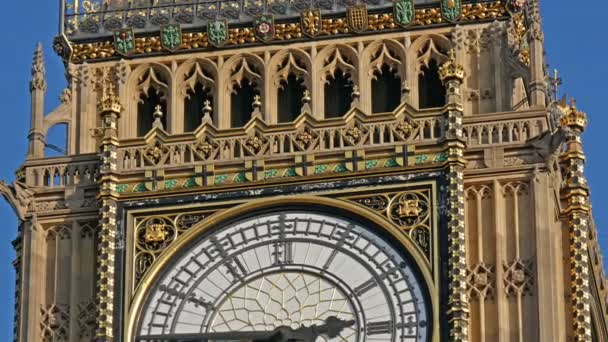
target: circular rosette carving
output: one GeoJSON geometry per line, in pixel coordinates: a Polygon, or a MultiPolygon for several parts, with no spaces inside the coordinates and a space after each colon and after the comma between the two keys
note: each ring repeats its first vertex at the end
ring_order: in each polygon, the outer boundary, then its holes
{"type": "Polygon", "coordinates": [[[389,208],[388,214],[391,220],[398,225],[407,228],[412,228],[427,223],[429,216],[429,200],[427,196],[419,192],[406,192],[396,195],[392,200],[389,208]]]}
{"type": "Polygon", "coordinates": [[[152,217],[140,223],[136,231],[136,236],[137,246],[142,250],[148,252],[156,253],[163,250],[172,243],[176,235],[176,228],[169,219],[162,217],[152,217]]]}

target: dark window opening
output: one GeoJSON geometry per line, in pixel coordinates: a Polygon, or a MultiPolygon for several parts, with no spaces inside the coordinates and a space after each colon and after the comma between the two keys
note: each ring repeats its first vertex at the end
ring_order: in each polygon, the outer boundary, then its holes
{"type": "Polygon", "coordinates": [[[446,90],[439,76],[439,68],[437,63],[435,60],[431,60],[428,65],[423,67],[419,76],[419,108],[421,109],[443,107],[446,102],[445,95],[446,97],[446,90]]]}
{"type": "Polygon", "coordinates": [[[184,101],[184,132],[192,132],[200,126],[204,114],[203,109],[205,106],[205,101],[209,101],[212,108],[213,106],[213,96],[210,89],[205,87],[199,83],[194,88],[194,90],[189,90],[184,101]]]}
{"type": "Polygon", "coordinates": [[[231,127],[236,128],[245,126],[250,121],[253,110],[253,103],[256,95],[258,95],[254,84],[245,80],[240,86],[236,83],[231,98],[231,127]]]}
{"type": "Polygon", "coordinates": [[[379,74],[376,74],[376,78],[372,80],[372,109],[373,113],[393,112],[401,103],[401,80],[396,70],[391,70],[388,65],[383,65],[379,74]]]}
{"type": "Polygon", "coordinates": [[[353,85],[346,74],[339,70],[335,72],[333,79],[328,79],[329,82],[325,84],[324,94],[325,110],[325,118],[335,118],[343,116],[351,107],[353,89],[353,85]]]}
{"type": "Polygon", "coordinates": [[[167,129],[166,119],[167,115],[166,108],[166,101],[156,89],[152,88],[148,91],[148,94],[141,94],[138,106],[137,131],[138,137],[145,136],[152,128],[154,121],[154,112],[156,111],[156,107],[160,105],[163,115],[161,119],[164,129],[167,129]]]}
{"type": "Polygon", "coordinates": [[[301,81],[294,74],[290,74],[285,81],[282,82],[278,92],[278,122],[281,123],[294,121],[300,114],[302,106],[302,99],[305,88],[301,81]]]}

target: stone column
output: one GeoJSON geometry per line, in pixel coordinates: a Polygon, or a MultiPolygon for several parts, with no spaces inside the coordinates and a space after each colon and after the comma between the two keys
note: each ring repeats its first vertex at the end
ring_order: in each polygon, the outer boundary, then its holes
{"type": "Polygon", "coordinates": [[[448,294],[447,313],[449,336],[447,340],[455,342],[465,342],[469,340],[468,330],[469,312],[466,284],[466,248],[464,206],[464,168],[466,164],[464,157],[465,141],[463,137],[463,110],[461,88],[464,77],[464,67],[456,62],[455,54],[452,49],[450,59],[440,67],[439,74],[446,88],[447,104],[445,145],[448,151],[448,161],[445,169],[448,191],[448,225],[447,229],[448,239],[448,294]]]}
{"type": "Polygon", "coordinates": [[[115,92],[115,81],[111,77],[110,68],[104,70],[101,82],[102,95],[98,105],[98,110],[101,114],[103,135],[101,144],[102,156],[100,168],[100,193],[101,221],[100,225],[97,268],[97,277],[96,300],[98,312],[96,335],[95,341],[102,342],[114,341],[114,314],[115,259],[117,239],[116,208],[116,182],[118,138],[117,125],[120,114],[122,110],[122,106],[115,92]]]}
{"type": "Polygon", "coordinates": [[[569,258],[572,320],[573,326],[573,341],[579,342],[586,341],[591,341],[591,318],[590,305],[592,295],[589,283],[590,275],[590,262],[588,257],[589,243],[589,218],[590,214],[589,191],[586,179],[583,172],[586,158],[582,147],[581,135],[587,125],[586,114],[578,110],[572,101],[570,106],[566,109],[566,113],[561,119],[561,125],[567,131],[566,150],[560,155],[560,162],[565,171],[564,178],[564,184],[562,188],[562,196],[567,202],[567,206],[564,212],[568,220],[569,248],[569,258]]]}
{"type": "Polygon", "coordinates": [[[530,48],[530,72],[531,77],[530,90],[530,97],[529,102],[531,107],[545,107],[546,101],[545,70],[544,69],[545,65],[544,54],[544,37],[542,29],[542,23],[538,1],[539,0],[534,0],[529,3],[527,15],[527,19],[529,28],[528,37],[528,41],[530,48]]]}
{"type": "Polygon", "coordinates": [[[44,109],[45,94],[47,89],[46,74],[42,44],[39,43],[33,58],[32,71],[32,77],[30,83],[31,105],[31,127],[28,135],[29,145],[27,159],[44,158],[45,136],[45,132],[43,131],[44,109]]]}

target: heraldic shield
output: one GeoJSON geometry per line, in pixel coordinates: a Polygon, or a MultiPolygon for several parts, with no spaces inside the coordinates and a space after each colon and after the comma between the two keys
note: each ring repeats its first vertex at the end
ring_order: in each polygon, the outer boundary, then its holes
{"type": "Polygon", "coordinates": [[[457,20],[461,17],[462,13],[462,0],[441,0],[440,7],[441,5],[441,12],[442,18],[449,22],[453,22],[457,20]]]}
{"type": "Polygon", "coordinates": [[[216,47],[222,47],[226,42],[228,38],[228,25],[226,20],[214,20],[208,22],[207,26],[207,30],[208,42],[212,45],[216,47]]]}
{"type": "Polygon", "coordinates": [[[367,30],[369,25],[368,20],[368,13],[366,5],[358,5],[356,6],[352,6],[347,8],[347,23],[350,30],[356,33],[359,33],[367,30]]]}
{"type": "Polygon", "coordinates": [[[395,23],[403,27],[406,27],[413,23],[415,18],[415,6],[413,0],[396,0],[393,5],[393,11],[394,19],[395,23]]]}
{"type": "Polygon", "coordinates": [[[274,16],[267,14],[264,15],[256,16],[253,21],[253,26],[256,38],[263,42],[267,42],[274,39],[275,35],[274,16]]]}
{"type": "Polygon", "coordinates": [[[135,39],[133,31],[131,28],[124,29],[113,31],[114,47],[117,52],[122,55],[126,56],[132,53],[135,49],[135,39]]]}
{"type": "Polygon", "coordinates": [[[182,35],[181,26],[178,24],[167,24],[161,26],[160,34],[161,36],[161,45],[166,49],[170,51],[174,51],[178,49],[182,44],[182,35]]]}
{"type": "Polygon", "coordinates": [[[318,9],[311,9],[309,10],[305,10],[300,13],[301,22],[301,28],[303,33],[307,36],[313,38],[317,36],[321,33],[322,27],[321,11],[318,9]]]}

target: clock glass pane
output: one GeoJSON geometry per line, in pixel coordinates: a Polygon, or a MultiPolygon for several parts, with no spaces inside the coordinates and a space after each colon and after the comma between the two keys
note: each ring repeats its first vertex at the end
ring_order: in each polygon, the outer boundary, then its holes
{"type": "Polygon", "coordinates": [[[378,233],[378,229],[333,214],[296,210],[256,215],[210,231],[179,256],[157,283],[149,296],[139,330],[141,336],[165,336],[169,338],[186,334],[210,340],[239,340],[248,333],[268,341],[282,341],[281,337],[304,341],[427,341],[429,337],[429,310],[426,299],[426,291],[416,269],[402,248],[396,248],[378,233]]]}

